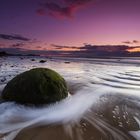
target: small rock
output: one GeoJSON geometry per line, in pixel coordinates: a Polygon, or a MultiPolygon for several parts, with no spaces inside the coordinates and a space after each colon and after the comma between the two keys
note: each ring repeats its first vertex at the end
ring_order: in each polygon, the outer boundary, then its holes
{"type": "Polygon", "coordinates": [[[2,80],[1,78],[1,82],[5,82],[6,80],[5,76],[2,80]]]}
{"type": "Polygon", "coordinates": [[[35,61],[35,59],[31,59],[31,61],[35,61]]]}
{"type": "Polygon", "coordinates": [[[71,62],[67,61],[63,63],[69,64],[71,62]]]}
{"type": "Polygon", "coordinates": [[[45,63],[47,61],[45,60],[40,60],[40,63],[45,63]]]}

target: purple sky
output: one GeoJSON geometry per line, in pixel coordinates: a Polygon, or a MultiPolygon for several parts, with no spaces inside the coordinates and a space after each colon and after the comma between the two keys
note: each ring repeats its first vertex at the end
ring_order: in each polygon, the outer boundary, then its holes
{"type": "MultiPolygon", "coordinates": [[[[30,49],[35,50],[50,50],[54,49],[54,45],[50,45],[53,44],[63,46],[71,46],[75,49],[74,46],[81,47],[85,43],[93,44],[98,45],[109,45],[107,44],[116,45],[121,45],[140,46],[140,0],[0,0],[0,47],[3,48],[3,47],[14,48],[30,49]],[[20,34],[21,38],[17,38],[20,34]],[[24,38],[28,39],[30,40],[24,40],[24,38]]],[[[68,47],[65,47],[64,50],[68,50],[68,47]]],[[[136,50],[140,50],[138,47],[136,50]]]]}

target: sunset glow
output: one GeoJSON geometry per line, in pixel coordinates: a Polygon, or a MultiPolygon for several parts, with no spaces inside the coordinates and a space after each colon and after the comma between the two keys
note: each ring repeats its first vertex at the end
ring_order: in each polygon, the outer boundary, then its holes
{"type": "Polygon", "coordinates": [[[136,48],[128,49],[129,52],[140,52],[140,47],[138,48],[136,48]]]}
{"type": "Polygon", "coordinates": [[[76,1],[70,0],[65,1],[61,0],[48,0],[45,2],[42,0],[13,0],[12,2],[8,0],[1,0],[0,9],[0,20],[1,18],[0,27],[0,46],[1,50],[5,50],[12,53],[17,52],[21,53],[29,50],[38,52],[40,55],[40,51],[80,51],[80,48],[87,44],[103,46],[108,45],[122,45],[120,46],[126,45],[130,47],[130,49],[126,49],[130,52],[140,52],[140,48],[136,46],[140,46],[140,31],[139,33],[140,25],[140,1],[138,0],[74,0],[76,1]],[[51,46],[54,44],[59,47],[51,46]],[[42,2],[42,5],[38,4],[42,2]],[[133,50],[131,47],[134,47],[133,50]]]}

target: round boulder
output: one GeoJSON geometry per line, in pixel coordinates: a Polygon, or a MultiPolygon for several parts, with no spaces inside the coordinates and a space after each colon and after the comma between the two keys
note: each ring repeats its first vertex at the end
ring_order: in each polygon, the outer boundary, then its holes
{"type": "Polygon", "coordinates": [[[56,72],[50,69],[44,68],[36,68],[22,73],[18,75],[10,81],[8,83],[4,89],[2,93],[2,99],[6,101],[14,101],[18,103],[25,104],[47,104],[56,102],[61,100],[67,97],[68,95],[68,91],[66,83],[62,76],[61,76],[56,72]]]}

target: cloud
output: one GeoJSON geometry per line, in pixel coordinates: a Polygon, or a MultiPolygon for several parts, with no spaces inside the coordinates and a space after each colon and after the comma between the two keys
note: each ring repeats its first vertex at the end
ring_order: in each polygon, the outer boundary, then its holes
{"type": "Polygon", "coordinates": [[[133,40],[133,43],[138,44],[140,42],[137,40],[133,40]]]}
{"type": "Polygon", "coordinates": [[[140,46],[135,46],[133,47],[129,47],[128,51],[129,50],[131,52],[140,52],[140,46]]]}
{"type": "Polygon", "coordinates": [[[59,18],[69,18],[73,17],[74,13],[78,10],[82,8],[87,6],[89,3],[93,1],[94,0],[63,0],[59,1],[61,0],[57,0],[54,2],[48,2],[42,3],[40,4],[41,8],[38,9],[37,12],[39,15],[45,15],[46,13],[46,9],[47,11],[47,13],[51,16],[59,18]]]}
{"type": "Polygon", "coordinates": [[[82,50],[88,51],[101,52],[118,52],[127,51],[127,50],[129,47],[125,45],[95,45],[87,44],[82,47],[79,48],[82,50]]]}
{"type": "Polygon", "coordinates": [[[124,44],[132,44],[134,42],[126,41],[121,42],[124,44]]]}
{"type": "Polygon", "coordinates": [[[138,44],[140,42],[138,40],[135,40],[131,41],[124,41],[121,43],[126,44],[133,44],[131,45],[135,44],[138,44]]]}
{"type": "Polygon", "coordinates": [[[30,39],[29,38],[23,37],[19,35],[10,35],[4,34],[0,34],[0,38],[2,39],[9,40],[15,40],[26,41],[30,41],[30,39]]]}
{"type": "Polygon", "coordinates": [[[23,47],[25,44],[21,43],[17,43],[12,45],[11,46],[11,47],[16,48],[18,47],[19,48],[23,47]]]}
{"type": "Polygon", "coordinates": [[[75,46],[71,46],[59,45],[51,44],[52,47],[57,50],[66,49],[78,49],[80,48],[75,46]]]}
{"type": "Polygon", "coordinates": [[[36,11],[38,15],[42,16],[46,15],[46,13],[45,9],[37,9],[37,11],[36,11]]]}
{"type": "Polygon", "coordinates": [[[41,49],[39,48],[43,48],[40,46],[36,46],[36,48],[41,49]]]}
{"type": "Polygon", "coordinates": [[[5,44],[0,43],[0,47],[6,46],[5,45],[5,44]]]}
{"type": "Polygon", "coordinates": [[[60,51],[65,51],[63,52],[67,53],[67,56],[80,57],[102,57],[117,56],[115,57],[119,56],[123,57],[124,56],[129,56],[130,52],[128,51],[131,50],[135,47],[132,47],[132,48],[126,45],[97,45],[87,44],[83,44],[85,45],[80,47],[70,46],[66,46],[56,45],[52,44],[53,48],[60,51]]]}
{"type": "MultiPolygon", "coordinates": [[[[53,56],[57,56],[74,57],[80,57],[87,58],[100,57],[104,58],[113,57],[133,57],[131,56],[139,57],[140,55],[140,47],[138,46],[134,47],[130,47],[125,45],[97,45],[99,46],[95,45],[87,44],[81,47],[75,47],[79,49],[80,50],[59,49],[59,48],[55,50],[48,50],[45,48],[40,48],[42,49],[35,48],[31,50],[27,48],[10,47],[8,48],[0,48],[0,51],[5,51],[9,53],[18,54],[31,54],[40,55],[53,56]]],[[[70,46],[67,46],[53,45],[57,47],[67,48],[70,46]]],[[[38,46],[39,48],[41,47],[39,46],[38,46]]]]}
{"type": "Polygon", "coordinates": [[[80,47],[80,51],[77,51],[77,52],[79,56],[92,57],[102,57],[117,56],[128,56],[129,54],[129,50],[128,52],[129,46],[123,45],[98,45],[86,44],[82,47],[80,47]]]}

